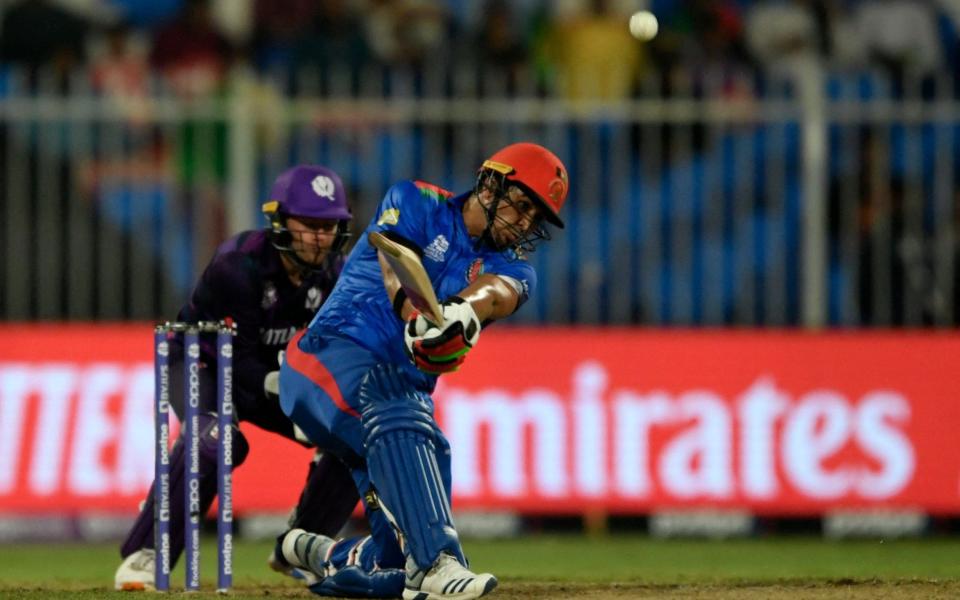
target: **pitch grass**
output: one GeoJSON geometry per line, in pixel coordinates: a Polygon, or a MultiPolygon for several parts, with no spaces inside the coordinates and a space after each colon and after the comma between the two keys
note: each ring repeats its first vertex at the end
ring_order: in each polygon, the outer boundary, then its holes
{"type": "MultiPolygon", "coordinates": [[[[960,539],[940,538],[923,540],[827,542],[819,539],[786,537],[771,539],[723,541],[665,541],[636,536],[613,536],[602,538],[571,536],[536,536],[500,541],[468,540],[465,545],[476,570],[495,572],[502,583],[490,600],[587,598],[592,600],[638,598],[759,598],[960,598],[960,539]]],[[[0,545],[0,598],[30,599],[49,598],[87,599],[122,596],[112,591],[112,575],[119,561],[116,544],[0,545]]],[[[293,582],[269,570],[265,562],[271,543],[237,540],[234,559],[235,584],[231,598],[307,598],[313,596],[293,582]]],[[[213,590],[215,573],[213,540],[205,540],[202,567],[205,590],[213,590]]],[[[177,589],[182,586],[182,565],[172,576],[177,589]]],[[[190,599],[216,598],[215,592],[189,594],[190,599]]]]}

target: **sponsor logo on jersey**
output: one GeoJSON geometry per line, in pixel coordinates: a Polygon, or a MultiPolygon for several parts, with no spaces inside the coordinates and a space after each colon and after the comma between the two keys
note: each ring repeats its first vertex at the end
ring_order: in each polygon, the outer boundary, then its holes
{"type": "Polygon", "coordinates": [[[306,295],[305,308],[310,311],[316,311],[320,306],[323,299],[323,295],[321,290],[315,286],[309,288],[306,295]]]}
{"type": "Polygon", "coordinates": [[[424,250],[424,255],[435,262],[441,262],[444,260],[444,256],[449,247],[449,243],[445,237],[440,233],[424,250]]]}
{"type": "Polygon", "coordinates": [[[319,196],[323,198],[327,198],[330,202],[335,202],[335,185],[332,179],[324,175],[319,175],[312,180],[311,185],[314,192],[319,196]]]}
{"type": "Polygon", "coordinates": [[[482,258],[477,258],[469,265],[466,276],[468,284],[474,282],[480,275],[484,273],[484,264],[482,258]]]}
{"type": "Polygon", "coordinates": [[[378,496],[375,490],[369,489],[364,495],[366,507],[372,511],[380,509],[380,506],[378,496]]]}
{"type": "Polygon", "coordinates": [[[377,226],[390,225],[397,225],[399,221],[400,211],[396,208],[391,208],[384,211],[377,222],[377,226]]]}
{"type": "Polygon", "coordinates": [[[261,306],[263,309],[267,309],[276,303],[278,298],[278,294],[275,286],[270,282],[266,282],[264,286],[263,294],[261,302],[261,306]]]}
{"type": "Polygon", "coordinates": [[[263,344],[272,346],[281,345],[285,346],[290,341],[297,331],[297,327],[292,326],[284,328],[261,329],[261,339],[263,344]]]}

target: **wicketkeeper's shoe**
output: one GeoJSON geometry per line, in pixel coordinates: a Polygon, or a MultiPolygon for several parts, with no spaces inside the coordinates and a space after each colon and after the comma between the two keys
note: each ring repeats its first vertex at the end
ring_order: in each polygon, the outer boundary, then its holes
{"type": "Polygon", "coordinates": [[[115,575],[115,589],[125,591],[155,591],[155,551],[151,549],[141,549],[127,556],[118,568],[115,575]]]}
{"type": "Polygon", "coordinates": [[[451,555],[443,553],[429,571],[423,577],[417,587],[409,579],[403,592],[403,600],[469,600],[480,597],[492,591],[498,583],[496,578],[490,573],[475,574],[463,566],[451,555]]]}

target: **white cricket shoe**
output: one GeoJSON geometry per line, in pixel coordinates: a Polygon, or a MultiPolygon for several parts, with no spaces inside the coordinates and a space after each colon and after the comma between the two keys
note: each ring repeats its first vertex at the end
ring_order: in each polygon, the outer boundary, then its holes
{"type": "Polygon", "coordinates": [[[118,568],[115,575],[115,589],[123,591],[155,591],[155,551],[151,549],[141,549],[127,556],[118,568]]]}
{"type": "Polygon", "coordinates": [[[403,592],[403,600],[469,600],[480,597],[492,591],[497,585],[497,579],[490,573],[475,574],[463,566],[451,555],[442,553],[434,565],[423,578],[418,588],[406,587],[403,592]]]}

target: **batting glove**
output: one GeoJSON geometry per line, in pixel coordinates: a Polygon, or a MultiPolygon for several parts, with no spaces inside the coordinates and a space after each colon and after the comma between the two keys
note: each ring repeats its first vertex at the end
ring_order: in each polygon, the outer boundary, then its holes
{"type": "Polygon", "coordinates": [[[464,361],[466,353],[478,342],[481,326],[478,318],[470,303],[457,296],[452,296],[441,304],[443,322],[439,325],[434,325],[418,312],[414,312],[410,317],[405,328],[404,341],[407,354],[420,370],[433,374],[441,374],[457,370],[464,361]]]}

